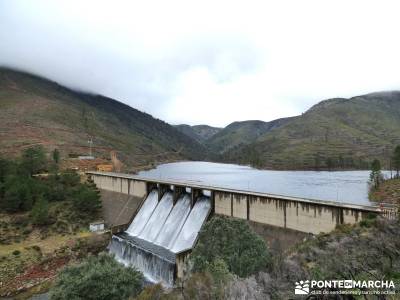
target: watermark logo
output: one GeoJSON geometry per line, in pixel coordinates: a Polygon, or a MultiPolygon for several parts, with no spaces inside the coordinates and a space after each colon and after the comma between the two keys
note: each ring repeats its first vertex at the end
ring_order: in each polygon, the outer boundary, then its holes
{"type": "Polygon", "coordinates": [[[311,294],[315,295],[320,294],[353,294],[357,295],[368,294],[380,295],[387,294],[395,294],[395,287],[394,282],[390,280],[380,281],[366,280],[368,281],[342,280],[302,280],[295,283],[295,295],[307,295],[311,294]]]}
{"type": "Polygon", "coordinates": [[[309,280],[305,280],[307,281],[300,281],[295,283],[295,294],[298,295],[308,295],[310,290],[310,287],[309,280]]]}

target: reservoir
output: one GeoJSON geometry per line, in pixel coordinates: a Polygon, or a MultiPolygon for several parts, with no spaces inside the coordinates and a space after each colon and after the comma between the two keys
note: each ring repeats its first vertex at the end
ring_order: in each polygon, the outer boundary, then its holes
{"type": "MultiPolygon", "coordinates": [[[[370,172],[366,170],[356,171],[288,171],[260,170],[245,166],[231,164],[227,164],[204,162],[177,162],[171,163],[163,164],[154,169],[139,172],[139,176],[147,178],[180,181],[187,181],[200,184],[257,192],[319,200],[323,200],[364,205],[372,205],[368,198],[368,184],[370,172]]],[[[384,174],[389,177],[390,173],[387,172],[384,174]]]]}

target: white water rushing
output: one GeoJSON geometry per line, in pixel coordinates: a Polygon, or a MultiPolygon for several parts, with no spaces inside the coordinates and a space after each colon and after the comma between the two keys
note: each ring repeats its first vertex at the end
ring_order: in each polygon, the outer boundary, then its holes
{"type": "Polygon", "coordinates": [[[158,194],[157,190],[152,190],[149,194],[138,213],[131,224],[127,230],[127,234],[128,233],[133,236],[136,236],[142,231],[151,215],[158,203],[158,194]]]}
{"type": "Polygon", "coordinates": [[[207,217],[211,207],[210,201],[208,197],[200,197],[196,202],[181,230],[178,236],[174,242],[169,245],[169,249],[171,249],[173,253],[178,253],[188,249],[192,248],[193,245],[202,226],[204,221],[207,217]]]}
{"type": "Polygon", "coordinates": [[[155,242],[157,244],[166,248],[171,248],[170,245],[174,243],[178,235],[190,212],[191,207],[190,206],[190,195],[185,195],[179,199],[170,214],[163,227],[159,233],[155,242]]]}
{"type": "Polygon", "coordinates": [[[154,241],[163,226],[171,211],[173,207],[173,196],[171,192],[166,192],[157,206],[153,212],[146,225],[142,232],[140,233],[139,238],[154,243],[154,241]]]}
{"type": "Polygon", "coordinates": [[[175,263],[175,254],[188,250],[193,247],[201,228],[209,214],[211,207],[210,198],[203,196],[198,198],[192,209],[191,206],[191,198],[189,194],[185,194],[180,197],[174,205],[173,200],[173,196],[172,192],[166,192],[158,203],[158,192],[153,189],[149,194],[136,216],[125,233],[113,236],[109,248],[110,252],[114,254],[116,259],[126,265],[134,266],[144,273],[145,277],[151,281],[156,282],[161,282],[168,286],[172,286],[174,281],[175,263]]]}

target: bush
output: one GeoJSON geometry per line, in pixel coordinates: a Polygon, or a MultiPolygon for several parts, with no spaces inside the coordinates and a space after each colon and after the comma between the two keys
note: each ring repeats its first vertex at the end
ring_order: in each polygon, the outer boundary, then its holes
{"type": "Polygon", "coordinates": [[[11,253],[16,256],[20,255],[21,252],[19,250],[15,250],[11,253]]]}
{"type": "Polygon", "coordinates": [[[54,286],[50,289],[50,299],[53,300],[91,299],[102,300],[116,300],[127,299],[131,296],[135,296],[139,294],[143,286],[143,277],[141,273],[132,268],[127,268],[117,262],[111,257],[105,254],[102,254],[96,257],[90,257],[80,264],[66,268],[59,274],[54,286]]]}
{"type": "Polygon", "coordinates": [[[192,254],[193,267],[194,271],[201,272],[217,268],[223,271],[223,266],[217,259],[223,260],[228,267],[229,271],[241,277],[246,277],[266,267],[270,262],[271,258],[268,250],[263,240],[253,232],[247,223],[243,220],[219,217],[213,217],[204,227],[199,236],[199,241],[192,254]]]}
{"type": "Polygon", "coordinates": [[[36,251],[39,252],[41,252],[41,250],[40,246],[36,245],[33,245],[31,248],[36,251]]]}
{"type": "Polygon", "coordinates": [[[232,280],[232,274],[230,274],[228,267],[225,261],[219,258],[216,258],[207,266],[206,271],[210,273],[212,275],[214,282],[215,282],[220,285],[224,284],[230,280],[231,278],[232,280]]]}
{"type": "Polygon", "coordinates": [[[66,171],[61,174],[59,179],[62,184],[67,187],[75,187],[79,185],[80,183],[80,177],[76,172],[72,171],[66,171]]]}
{"type": "Polygon", "coordinates": [[[156,285],[152,285],[148,286],[145,288],[143,290],[139,295],[139,296],[134,299],[136,300],[149,300],[162,299],[162,298],[164,295],[163,288],[161,284],[154,284],[156,285]]]}

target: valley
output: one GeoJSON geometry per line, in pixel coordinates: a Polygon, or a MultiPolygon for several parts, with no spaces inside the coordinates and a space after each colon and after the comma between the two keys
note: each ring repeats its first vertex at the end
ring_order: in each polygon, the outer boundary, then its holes
{"type": "Polygon", "coordinates": [[[347,99],[337,98],[321,101],[299,116],[268,121],[254,120],[233,122],[222,129],[206,125],[171,125],[110,98],[74,91],[44,78],[18,71],[2,68],[0,72],[0,155],[14,157],[24,149],[36,145],[43,145],[48,152],[57,147],[62,153],[66,167],[79,167],[79,163],[71,163],[71,159],[92,154],[100,160],[94,164],[90,164],[84,168],[95,169],[97,164],[114,164],[112,157],[121,162],[118,169],[133,172],[167,162],[186,160],[199,160],[243,164],[262,169],[295,170],[341,170],[368,169],[373,159],[379,159],[384,168],[390,168],[393,149],[400,141],[400,92],[384,92],[368,94],[347,99]]]}

